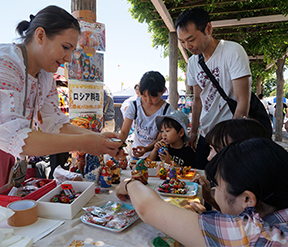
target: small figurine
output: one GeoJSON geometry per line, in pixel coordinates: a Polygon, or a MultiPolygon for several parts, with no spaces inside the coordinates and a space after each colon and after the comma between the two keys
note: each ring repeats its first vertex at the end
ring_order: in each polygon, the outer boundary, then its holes
{"type": "Polygon", "coordinates": [[[89,59],[85,59],[84,62],[83,75],[83,79],[88,80],[90,75],[90,61],[89,59]]]}
{"type": "Polygon", "coordinates": [[[151,160],[148,158],[146,158],[144,163],[147,168],[150,168],[151,166],[151,160]]]}
{"type": "Polygon", "coordinates": [[[177,172],[175,167],[174,166],[174,161],[171,161],[172,165],[172,166],[169,171],[169,177],[170,179],[175,178],[176,180],[177,176],[177,172]]]}
{"type": "Polygon", "coordinates": [[[134,178],[140,181],[144,184],[148,184],[148,169],[145,164],[145,160],[144,159],[140,159],[137,163],[136,168],[136,170],[131,172],[132,178],[134,178]]]}
{"type": "Polygon", "coordinates": [[[172,168],[170,168],[169,173],[169,177],[170,179],[175,178],[177,178],[176,168],[174,167],[172,168]]]}
{"type": "Polygon", "coordinates": [[[127,168],[128,162],[126,156],[122,157],[120,157],[118,163],[119,161],[119,166],[122,170],[126,170],[127,168]]]}
{"type": "Polygon", "coordinates": [[[162,153],[160,154],[166,155],[165,149],[168,153],[168,148],[166,144],[164,143],[161,144],[162,147],[160,149],[159,147],[158,154],[162,153]]]}
{"type": "Polygon", "coordinates": [[[95,76],[96,68],[94,64],[93,63],[91,68],[90,75],[90,80],[92,80],[92,82],[95,78],[95,76]]]}
{"type": "Polygon", "coordinates": [[[166,169],[163,167],[161,167],[158,174],[159,174],[159,178],[165,180],[166,180],[167,174],[166,169]]]}
{"type": "Polygon", "coordinates": [[[120,182],[120,168],[118,166],[114,165],[111,167],[111,172],[112,184],[119,184],[120,182]]]}
{"type": "Polygon", "coordinates": [[[76,172],[81,173],[83,173],[85,165],[85,157],[86,153],[78,151],[76,153],[76,164],[78,168],[76,171],[76,172]]]}
{"type": "Polygon", "coordinates": [[[136,167],[137,160],[131,160],[129,163],[130,169],[133,170],[134,168],[135,167],[136,167]]]}
{"type": "Polygon", "coordinates": [[[111,177],[111,171],[110,169],[106,164],[102,169],[100,178],[101,186],[102,187],[106,188],[111,187],[112,178],[111,177]]]}

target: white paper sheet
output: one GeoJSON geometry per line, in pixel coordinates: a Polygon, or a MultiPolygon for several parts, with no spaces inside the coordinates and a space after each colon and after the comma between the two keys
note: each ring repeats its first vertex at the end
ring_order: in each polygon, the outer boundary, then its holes
{"type": "Polygon", "coordinates": [[[44,237],[51,232],[64,223],[65,221],[56,220],[40,218],[39,216],[38,221],[33,224],[28,226],[22,227],[12,227],[7,224],[7,220],[0,223],[0,228],[10,228],[14,229],[14,235],[26,236],[34,239],[34,243],[44,237]]]}

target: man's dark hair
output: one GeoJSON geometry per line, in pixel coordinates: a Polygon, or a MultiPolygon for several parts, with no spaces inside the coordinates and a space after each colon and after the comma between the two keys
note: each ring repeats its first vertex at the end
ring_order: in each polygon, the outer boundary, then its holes
{"type": "Polygon", "coordinates": [[[264,95],[263,94],[259,94],[258,97],[259,99],[263,99],[264,95]]]}
{"type": "Polygon", "coordinates": [[[194,23],[196,27],[196,29],[200,31],[205,34],[205,29],[207,25],[208,22],[211,22],[208,12],[202,8],[196,7],[184,11],[180,14],[175,23],[175,25],[176,29],[180,28],[180,29],[184,28],[185,29],[187,27],[188,23],[194,23]]]}

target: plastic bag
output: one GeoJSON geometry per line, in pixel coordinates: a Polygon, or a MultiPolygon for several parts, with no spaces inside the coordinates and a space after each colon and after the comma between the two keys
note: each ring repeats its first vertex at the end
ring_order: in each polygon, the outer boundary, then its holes
{"type": "Polygon", "coordinates": [[[53,175],[56,181],[61,184],[62,183],[65,181],[83,181],[83,175],[79,173],[71,172],[64,169],[63,169],[60,165],[55,168],[53,175]]]}

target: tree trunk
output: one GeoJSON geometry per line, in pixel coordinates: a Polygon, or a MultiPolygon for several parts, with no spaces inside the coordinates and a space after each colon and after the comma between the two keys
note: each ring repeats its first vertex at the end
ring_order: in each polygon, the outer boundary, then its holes
{"type": "Polygon", "coordinates": [[[262,93],[263,93],[263,90],[261,84],[261,80],[260,76],[257,76],[256,89],[256,94],[257,96],[262,93]]]}
{"type": "Polygon", "coordinates": [[[169,102],[176,110],[178,107],[178,102],[179,96],[177,88],[177,83],[178,85],[177,79],[178,59],[178,40],[176,32],[170,32],[169,35],[169,98],[169,102]]]}
{"type": "Polygon", "coordinates": [[[71,0],[71,12],[73,16],[77,18],[79,17],[85,21],[88,22],[92,23],[96,22],[97,17],[96,16],[96,0],[71,0]]]}
{"type": "Polygon", "coordinates": [[[278,59],[276,63],[277,67],[276,73],[277,79],[277,85],[276,104],[276,120],[275,137],[275,141],[282,141],[282,137],[283,117],[283,87],[284,83],[283,70],[286,56],[283,58],[278,59]]]}
{"type": "Polygon", "coordinates": [[[83,10],[88,10],[93,11],[96,15],[96,0],[71,0],[71,12],[73,13],[74,11],[83,10]]]}

